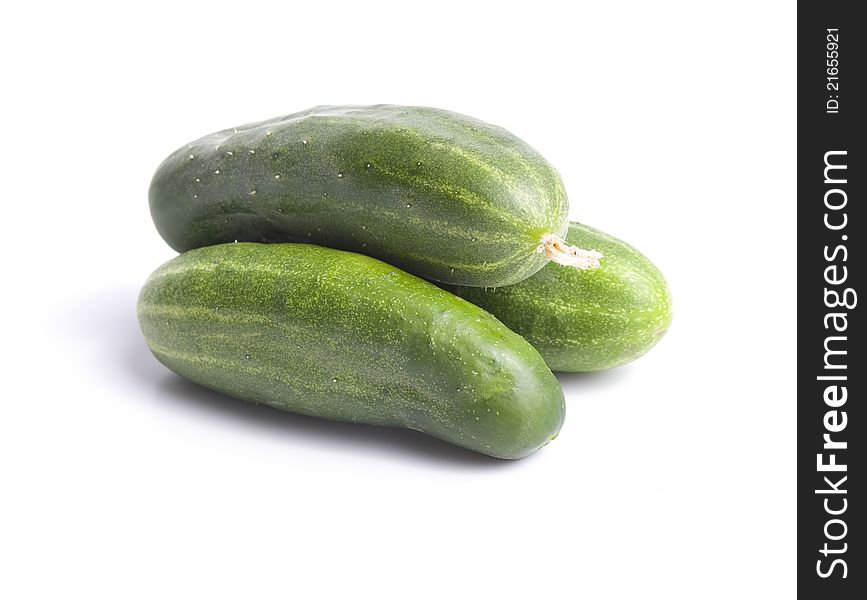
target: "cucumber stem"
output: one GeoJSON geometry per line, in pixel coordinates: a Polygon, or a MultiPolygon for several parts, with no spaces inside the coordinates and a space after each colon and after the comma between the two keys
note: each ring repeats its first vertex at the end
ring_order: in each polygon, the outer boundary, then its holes
{"type": "Polygon", "coordinates": [[[573,267],[583,270],[590,270],[600,267],[600,259],[604,256],[601,252],[594,250],[586,250],[570,245],[563,239],[553,234],[543,234],[536,252],[540,253],[544,252],[548,259],[561,265],[573,267]]]}

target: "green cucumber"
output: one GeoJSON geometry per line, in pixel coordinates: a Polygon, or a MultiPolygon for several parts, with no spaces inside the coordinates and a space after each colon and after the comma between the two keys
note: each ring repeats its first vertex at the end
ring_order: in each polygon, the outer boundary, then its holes
{"type": "Polygon", "coordinates": [[[564,398],[558,382],[532,346],[485,311],[425,281],[371,257],[313,245],[237,243],[205,247],[182,254],[156,270],[144,286],[138,302],[139,321],[148,346],[159,361],[173,371],[197,383],[232,396],[289,411],[331,419],[415,429],[469,449],[500,458],[520,458],[535,451],[557,435],[564,417],[564,398]]]}
{"type": "Polygon", "coordinates": [[[444,287],[490,312],[510,328],[524,337],[538,350],[553,371],[597,371],[625,364],[641,356],[657,343],[667,329],[672,319],[670,291],[662,274],[652,262],[626,243],[586,225],[571,223],[566,239],[568,243],[602,252],[600,267],[589,270],[563,269],[551,264],[531,277],[515,285],[488,289],[452,286],[444,287]]]}
{"type": "Polygon", "coordinates": [[[151,212],[158,231],[171,247],[181,252],[198,247],[236,241],[313,243],[368,254],[428,279],[469,286],[508,285],[529,277],[558,254],[553,244],[566,232],[568,205],[561,179],[555,169],[527,144],[505,130],[460,114],[432,108],[379,105],[375,106],[325,106],[208,135],[177,150],[160,165],[153,178],[149,194],[151,212]]]}

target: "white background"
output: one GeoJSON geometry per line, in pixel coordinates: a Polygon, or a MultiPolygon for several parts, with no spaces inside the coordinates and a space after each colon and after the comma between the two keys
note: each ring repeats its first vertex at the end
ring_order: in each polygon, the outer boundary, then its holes
{"type": "Polygon", "coordinates": [[[795,596],[795,2],[470,3],[174,2],[139,5],[59,2],[4,9],[0,35],[2,58],[3,271],[2,402],[0,409],[0,596],[7,598],[791,598],[795,596]],[[534,456],[517,462],[494,461],[411,432],[330,423],[250,405],[184,383],[152,359],[134,319],[136,294],[149,272],[174,255],[150,224],[146,193],[154,168],[175,147],[211,131],[326,103],[428,104],[457,111],[506,127],[532,144],[562,172],[574,217],[627,240],[647,254],[667,274],[675,299],[675,320],[665,340],[638,362],[603,374],[562,376],[569,412],[560,437],[534,456]]]}

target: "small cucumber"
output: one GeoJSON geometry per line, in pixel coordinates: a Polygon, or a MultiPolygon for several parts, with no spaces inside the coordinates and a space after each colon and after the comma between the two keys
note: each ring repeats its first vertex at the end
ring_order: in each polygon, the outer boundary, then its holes
{"type": "Polygon", "coordinates": [[[197,383],[242,399],[267,404],[284,410],[331,419],[415,429],[469,449],[500,458],[520,458],[535,451],[557,435],[564,417],[564,398],[558,382],[532,346],[481,309],[425,281],[371,257],[312,245],[239,243],[213,246],[190,251],[164,264],[147,280],[138,302],[138,317],[145,339],[156,358],[173,371],[197,383]]]}
{"type": "Polygon", "coordinates": [[[602,252],[600,267],[588,270],[563,269],[551,264],[533,276],[515,285],[490,289],[450,286],[443,286],[490,312],[510,328],[524,337],[539,351],[550,368],[556,371],[597,371],[625,364],[641,356],[657,343],[667,329],[672,319],[670,291],[660,271],[642,254],[624,242],[586,225],[571,223],[566,239],[568,243],[602,252]]]}
{"type": "Polygon", "coordinates": [[[161,164],[153,177],[149,194],[151,212],[158,231],[171,247],[181,252],[198,247],[236,241],[313,243],[368,254],[426,278],[449,283],[474,286],[508,285],[529,277],[548,261],[563,256],[555,244],[567,229],[568,202],[559,174],[537,151],[504,129],[459,114],[432,108],[381,105],[373,106],[326,106],[214,133],[181,147],[161,164]]]}

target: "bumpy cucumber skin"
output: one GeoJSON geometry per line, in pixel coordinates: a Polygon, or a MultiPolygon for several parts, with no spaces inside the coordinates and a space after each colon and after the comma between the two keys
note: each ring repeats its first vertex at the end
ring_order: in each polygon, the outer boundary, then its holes
{"type": "Polygon", "coordinates": [[[642,254],[621,240],[582,224],[572,222],[566,239],[572,245],[603,252],[600,268],[585,271],[560,267],[554,264],[545,267],[533,276],[515,285],[488,289],[452,286],[444,287],[490,312],[511,329],[525,338],[538,350],[552,370],[571,372],[604,370],[625,364],[643,355],[659,341],[670,325],[672,318],[672,303],[669,288],[660,270],[642,254]]]}
{"type": "Polygon", "coordinates": [[[432,108],[381,105],[373,106],[325,106],[212,134],[178,149],[161,164],[153,178],[149,195],[151,212],[158,231],[171,247],[181,252],[198,247],[236,241],[313,243],[368,254],[431,280],[470,286],[510,285],[530,276],[546,263],[545,255],[535,252],[541,237],[547,233],[563,236],[568,225],[568,202],[559,174],[537,151],[504,129],[459,114],[432,108]]]}
{"type": "Polygon", "coordinates": [[[312,245],[237,243],[194,249],[162,265],[146,282],[138,302],[138,318],[147,343],[156,358],[173,371],[197,383],[232,396],[290,411],[329,419],[417,429],[438,438],[495,457],[512,459],[529,455],[558,434],[566,407],[559,384],[537,352],[523,339],[480,308],[401,270],[367,256],[312,245]]]}

